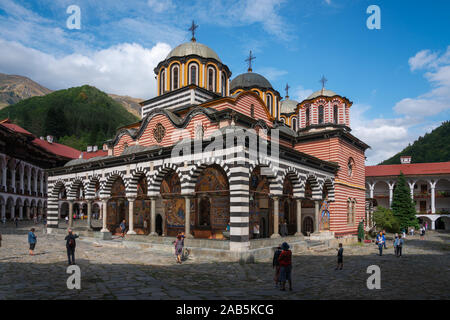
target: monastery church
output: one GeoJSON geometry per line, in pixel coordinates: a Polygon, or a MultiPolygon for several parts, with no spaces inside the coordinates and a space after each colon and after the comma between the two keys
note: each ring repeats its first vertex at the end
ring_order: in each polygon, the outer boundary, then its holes
{"type": "Polygon", "coordinates": [[[253,57],[250,52],[248,72],[234,77],[230,69],[211,48],[196,41],[194,23],[191,40],[176,47],[156,66],[157,96],[141,103],[142,120],[118,129],[116,136],[105,143],[108,156],[71,160],[61,167],[48,170],[48,232],[54,231],[63,220],[61,207],[66,204],[73,213],[74,202],[87,204],[88,228],[92,228],[91,219],[94,204],[99,213],[100,233],[105,240],[118,231],[119,223],[124,219],[129,229],[127,238],[163,239],[176,236],[180,232],[185,232],[187,241],[200,247],[217,248],[236,254],[248,253],[261,243],[280,244],[280,234],[300,239],[318,237],[338,238],[356,235],[358,224],[365,216],[365,150],[370,147],[351,134],[350,121],[351,100],[325,88],[324,77],[322,88],[301,102],[290,100],[286,86],[286,98],[282,97],[266,78],[252,70],[253,57]],[[253,231],[256,224],[261,231],[256,240],[253,231]],[[259,139],[251,139],[253,133],[259,139]]]}

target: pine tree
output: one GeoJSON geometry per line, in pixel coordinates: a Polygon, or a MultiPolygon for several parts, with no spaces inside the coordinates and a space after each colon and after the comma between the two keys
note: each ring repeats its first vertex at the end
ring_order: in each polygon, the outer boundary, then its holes
{"type": "Polygon", "coordinates": [[[402,171],[397,181],[397,182],[393,197],[392,205],[392,209],[394,216],[397,220],[399,224],[401,230],[407,230],[408,227],[413,227],[417,229],[419,228],[419,224],[416,216],[416,212],[414,203],[411,198],[411,194],[405,178],[402,171]]]}

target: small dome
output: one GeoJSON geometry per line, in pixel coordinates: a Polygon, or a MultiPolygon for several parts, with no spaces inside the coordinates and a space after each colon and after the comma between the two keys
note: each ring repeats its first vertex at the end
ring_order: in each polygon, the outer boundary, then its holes
{"type": "Polygon", "coordinates": [[[243,88],[254,88],[273,89],[272,85],[271,84],[266,78],[259,74],[251,72],[249,72],[240,75],[233,79],[231,83],[230,88],[233,92],[234,89],[243,88]]]}
{"type": "Polygon", "coordinates": [[[338,95],[334,92],[330,90],[324,89],[320,90],[319,90],[311,94],[306,100],[309,100],[320,96],[331,97],[338,95]]]}
{"type": "Polygon", "coordinates": [[[294,100],[291,100],[287,99],[282,101],[281,102],[280,112],[285,114],[289,114],[295,112],[296,108],[297,108],[298,102],[294,100]]]}
{"type": "Polygon", "coordinates": [[[205,58],[211,58],[221,62],[221,61],[217,54],[210,48],[203,44],[196,42],[192,41],[190,42],[184,43],[178,46],[171,51],[166,58],[166,60],[172,57],[182,57],[192,55],[196,55],[205,58]]]}

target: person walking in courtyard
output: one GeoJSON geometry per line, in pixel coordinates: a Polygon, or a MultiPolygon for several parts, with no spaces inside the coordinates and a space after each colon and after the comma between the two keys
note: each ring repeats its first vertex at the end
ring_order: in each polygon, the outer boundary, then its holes
{"type": "Polygon", "coordinates": [[[276,289],[277,288],[279,288],[281,283],[280,282],[280,268],[279,257],[282,251],[281,250],[281,246],[278,246],[275,251],[274,253],[273,262],[273,267],[275,270],[274,280],[276,289]]]}
{"type": "Polygon", "coordinates": [[[282,237],[284,237],[288,236],[288,229],[286,220],[284,219],[280,226],[280,232],[282,237]]]}
{"type": "Polygon", "coordinates": [[[278,261],[279,259],[280,269],[280,281],[282,285],[281,291],[285,291],[286,289],[286,281],[290,282],[289,283],[289,290],[292,291],[292,282],[291,278],[292,268],[292,253],[290,249],[289,251],[289,245],[285,242],[284,242],[281,247],[282,249],[282,253],[281,251],[278,261]]]}
{"type": "Polygon", "coordinates": [[[425,232],[426,232],[426,228],[422,226],[420,230],[420,236],[421,240],[424,240],[425,232]]]}
{"type": "Polygon", "coordinates": [[[15,217],[14,218],[15,227],[18,228],[18,219],[19,218],[15,217]]]}
{"type": "Polygon", "coordinates": [[[34,250],[37,242],[37,238],[34,232],[35,232],[35,229],[33,228],[32,227],[30,231],[28,234],[29,252],[29,253],[32,257],[34,254],[34,250]]]}
{"type": "Polygon", "coordinates": [[[75,239],[79,237],[78,235],[74,234],[73,235],[72,229],[69,228],[68,231],[68,235],[65,237],[66,245],[68,260],[68,264],[71,265],[75,265],[75,255],[76,241],[75,239]]]}
{"type": "Polygon", "coordinates": [[[126,229],[125,218],[120,224],[121,234],[122,238],[124,238],[126,229]]]}
{"type": "Polygon", "coordinates": [[[398,233],[395,233],[394,240],[393,239],[394,254],[397,255],[397,249],[399,237],[398,233]]]}
{"type": "Polygon", "coordinates": [[[378,245],[379,251],[379,255],[382,256],[383,247],[385,242],[385,238],[382,231],[380,231],[376,238],[376,244],[378,245]]]}
{"type": "Polygon", "coordinates": [[[343,251],[344,251],[342,243],[339,243],[339,248],[337,250],[337,266],[335,270],[342,270],[343,268],[343,251]]]}
{"type": "Polygon", "coordinates": [[[386,243],[386,232],[383,228],[383,232],[382,232],[384,240],[384,249],[388,249],[386,243]]]}
{"type": "Polygon", "coordinates": [[[403,241],[401,234],[398,239],[397,252],[396,256],[398,257],[402,256],[402,247],[404,243],[404,239],[403,241]]]}
{"type": "Polygon", "coordinates": [[[180,232],[177,236],[176,241],[173,242],[175,246],[175,254],[177,259],[177,263],[181,264],[182,262],[182,257],[184,245],[184,238],[182,234],[180,232]]]}
{"type": "Polygon", "coordinates": [[[66,225],[67,224],[69,223],[69,219],[68,214],[65,218],[66,225]]]}

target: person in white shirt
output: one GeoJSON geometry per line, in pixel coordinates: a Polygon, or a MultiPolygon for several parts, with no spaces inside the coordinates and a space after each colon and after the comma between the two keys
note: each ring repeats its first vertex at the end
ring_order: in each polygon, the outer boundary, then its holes
{"type": "Polygon", "coordinates": [[[254,225],[253,229],[253,233],[254,239],[259,239],[260,234],[259,225],[257,222],[254,225]]]}

